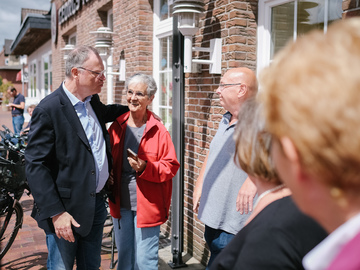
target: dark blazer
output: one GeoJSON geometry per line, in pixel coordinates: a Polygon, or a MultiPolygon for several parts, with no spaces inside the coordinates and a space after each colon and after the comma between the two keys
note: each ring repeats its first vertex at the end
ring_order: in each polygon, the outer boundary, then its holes
{"type": "MultiPolygon", "coordinates": [[[[54,232],[51,217],[64,211],[68,211],[81,226],[77,228],[73,227],[74,231],[82,236],[86,236],[90,231],[94,216],[96,196],[96,173],[94,158],[88,140],[75,110],[61,85],[57,90],[43,99],[35,109],[32,116],[31,127],[28,137],[28,144],[25,152],[26,168],[26,174],[34,200],[34,207],[32,215],[37,221],[40,228],[50,232],[54,232]]],[[[128,111],[128,107],[120,105],[105,105],[101,103],[98,95],[94,95],[91,100],[91,104],[101,126],[106,144],[106,151],[109,163],[109,171],[111,170],[112,162],[109,135],[105,126],[106,122],[114,121],[118,116],[128,111]]]]}

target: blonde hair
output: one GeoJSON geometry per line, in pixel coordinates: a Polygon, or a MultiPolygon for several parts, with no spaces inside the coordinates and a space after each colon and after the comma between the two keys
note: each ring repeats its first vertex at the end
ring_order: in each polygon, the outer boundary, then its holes
{"type": "Polygon", "coordinates": [[[264,103],[264,109],[269,131],[279,138],[286,136],[290,138],[297,149],[301,164],[306,170],[319,176],[326,185],[339,187],[345,190],[360,189],[360,75],[360,18],[354,18],[333,23],[326,34],[319,31],[314,31],[287,45],[275,58],[271,65],[260,74],[260,82],[262,89],[261,98],[264,103]]]}
{"type": "Polygon", "coordinates": [[[33,109],[37,106],[34,104],[32,104],[28,106],[27,109],[33,109]]]}
{"type": "Polygon", "coordinates": [[[264,181],[279,183],[281,182],[277,174],[272,160],[270,154],[270,150],[272,137],[271,134],[265,131],[265,123],[260,111],[261,109],[254,97],[250,97],[242,105],[238,115],[238,120],[234,134],[235,144],[235,163],[238,163],[245,172],[250,175],[255,176],[264,181]]]}

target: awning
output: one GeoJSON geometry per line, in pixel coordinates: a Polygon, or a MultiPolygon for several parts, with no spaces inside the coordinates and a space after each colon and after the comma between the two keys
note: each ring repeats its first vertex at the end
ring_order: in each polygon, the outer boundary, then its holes
{"type": "Polygon", "coordinates": [[[29,13],[24,20],[22,24],[19,32],[16,38],[11,45],[11,54],[16,55],[29,55],[31,54],[46,42],[51,39],[51,15],[33,14],[29,13]]]}
{"type": "Polygon", "coordinates": [[[21,81],[21,69],[16,75],[16,81],[21,81]]]}

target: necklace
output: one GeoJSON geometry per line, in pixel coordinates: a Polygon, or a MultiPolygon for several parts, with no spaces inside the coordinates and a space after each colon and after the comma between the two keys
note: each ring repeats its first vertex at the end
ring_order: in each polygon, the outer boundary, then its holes
{"type": "Polygon", "coordinates": [[[256,202],[253,207],[253,209],[255,209],[260,200],[264,197],[270,193],[278,190],[284,187],[286,185],[282,184],[280,185],[279,185],[262,193],[258,198],[256,202]]]}

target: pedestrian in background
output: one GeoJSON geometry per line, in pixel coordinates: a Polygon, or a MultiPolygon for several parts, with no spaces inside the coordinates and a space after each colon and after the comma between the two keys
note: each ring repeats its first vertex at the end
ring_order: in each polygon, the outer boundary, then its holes
{"type": "Polygon", "coordinates": [[[29,106],[28,106],[27,110],[30,117],[30,119],[26,126],[26,127],[23,128],[21,132],[21,134],[25,134],[28,133],[29,129],[30,131],[31,120],[32,114],[36,106],[37,105],[33,104],[29,106]]]}
{"type": "Polygon", "coordinates": [[[25,105],[25,98],[22,94],[17,92],[16,88],[12,87],[8,91],[10,95],[13,99],[12,103],[7,104],[11,107],[12,122],[14,131],[15,134],[19,135],[23,127],[24,121],[24,116],[23,116],[25,105]]]}

